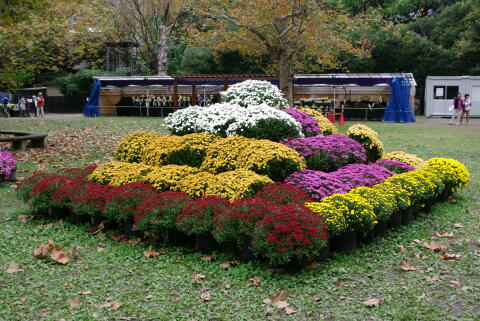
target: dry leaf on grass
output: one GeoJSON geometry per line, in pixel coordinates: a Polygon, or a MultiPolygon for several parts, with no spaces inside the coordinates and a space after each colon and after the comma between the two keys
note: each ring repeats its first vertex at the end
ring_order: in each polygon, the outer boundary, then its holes
{"type": "Polygon", "coordinates": [[[101,223],[95,226],[91,226],[86,229],[86,232],[89,234],[94,234],[103,231],[105,227],[104,226],[104,222],[101,222],[101,223]]]}
{"type": "Polygon", "coordinates": [[[192,273],[191,277],[191,281],[189,282],[196,284],[201,284],[203,279],[205,278],[205,275],[201,274],[192,273]]]}
{"type": "Polygon", "coordinates": [[[210,292],[206,292],[206,293],[201,294],[200,298],[200,302],[204,302],[212,300],[211,299],[211,294],[210,292]]]}
{"type": "Polygon", "coordinates": [[[223,268],[229,268],[231,266],[235,266],[239,265],[239,262],[237,261],[227,261],[219,265],[223,268]]]}
{"type": "Polygon", "coordinates": [[[82,295],[88,295],[92,294],[92,291],[86,291],[82,292],[82,295]]]}
{"type": "Polygon", "coordinates": [[[452,280],[450,280],[449,283],[455,286],[460,287],[461,285],[458,281],[452,280]]]}
{"type": "Polygon", "coordinates": [[[72,299],[68,299],[68,304],[69,302],[70,308],[72,308],[73,309],[78,307],[82,302],[83,301],[79,298],[74,298],[72,299]]]}
{"type": "Polygon", "coordinates": [[[405,246],[399,245],[397,247],[400,253],[403,254],[407,251],[406,250],[404,247],[405,246]]]}
{"type": "Polygon", "coordinates": [[[448,249],[445,245],[441,245],[438,243],[434,241],[430,242],[432,243],[423,243],[423,247],[424,247],[431,250],[435,252],[442,252],[447,250],[448,249]]]}
{"type": "Polygon", "coordinates": [[[404,271],[413,271],[417,270],[417,268],[413,266],[406,262],[402,261],[399,265],[400,268],[404,271]]]}
{"type": "Polygon", "coordinates": [[[441,256],[442,259],[445,260],[454,260],[459,259],[461,255],[457,253],[442,253],[441,256]]]}
{"type": "Polygon", "coordinates": [[[248,279],[250,280],[248,281],[251,281],[253,285],[258,286],[259,286],[259,285],[261,281],[261,277],[260,276],[256,276],[248,279]]]}
{"type": "Polygon", "coordinates": [[[205,256],[200,258],[201,261],[208,262],[212,261],[214,258],[214,256],[212,255],[208,256],[205,256]]]}
{"type": "Polygon", "coordinates": [[[463,225],[459,223],[455,223],[454,226],[456,228],[464,228],[464,226],[463,225]]]}
{"type": "Polygon", "coordinates": [[[63,252],[57,250],[53,250],[50,255],[51,259],[58,263],[65,265],[69,263],[69,253],[63,252]]]}
{"type": "Polygon", "coordinates": [[[288,297],[288,291],[277,291],[271,296],[263,301],[263,303],[268,304],[275,304],[280,301],[282,301],[288,297]]]}
{"type": "Polygon", "coordinates": [[[312,297],[312,299],[314,302],[318,302],[324,299],[324,297],[320,295],[316,295],[312,297]]]}
{"type": "Polygon", "coordinates": [[[381,301],[377,298],[373,298],[362,302],[362,304],[366,305],[367,306],[378,306],[380,302],[381,301]]]}
{"type": "Polygon", "coordinates": [[[437,237],[446,238],[453,238],[456,236],[452,233],[446,233],[446,232],[444,233],[440,231],[438,231],[435,233],[437,237]]]}
{"type": "Polygon", "coordinates": [[[34,216],[26,215],[20,215],[19,217],[19,221],[23,222],[24,223],[34,218],[32,217],[34,216]]]}
{"type": "Polygon", "coordinates": [[[463,286],[461,289],[462,292],[466,292],[471,288],[467,286],[463,286]]]}
{"type": "Polygon", "coordinates": [[[23,272],[24,270],[20,268],[20,264],[16,263],[12,263],[14,264],[10,264],[7,269],[6,272],[11,274],[16,273],[23,272]]]}
{"type": "Polygon", "coordinates": [[[298,311],[291,307],[286,307],[285,310],[285,312],[287,315],[294,314],[298,311]]]}
{"type": "Polygon", "coordinates": [[[111,307],[109,307],[113,310],[118,310],[123,304],[120,302],[112,302],[111,307]]]}
{"type": "Polygon", "coordinates": [[[33,256],[38,259],[45,259],[49,257],[51,251],[53,250],[57,250],[57,251],[61,250],[61,247],[50,240],[49,239],[48,243],[41,242],[39,245],[39,248],[35,249],[33,252],[33,256]]]}
{"type": "Polygon", "coordinates": [[[435,276],[427,276],[425,279],[430,282],[438,281],[441,278],[437,275],[433,275],[435,276]]]}
{"type": "Polygon", "coordinates": [[[150,258],[160,256],[158,255],[165,253],[162,251],[156,251],[152,249],[152,246],[149,246],[148,250],[144,251],[144,253],[143,253],[146,258],[150,258]]]}

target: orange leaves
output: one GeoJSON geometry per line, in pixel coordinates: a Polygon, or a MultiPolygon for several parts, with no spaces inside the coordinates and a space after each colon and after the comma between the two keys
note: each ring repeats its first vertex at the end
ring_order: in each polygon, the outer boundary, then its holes
{"type": "Polygon", "coordinates": [[[152,246],[149,246],[148,250],[144,251],[143,253],[146,258],[151,258],[159,256],[160,254],[164,254],[166,252],[162,251],[156,251],[152,249],[152,246]]]}
{"type": "Polygon", "coordinates": [[[455,260],[459,259],[461,255],[457,253],[443,253],[441,256],[442,259],[445,260],[455,260]]]}
{"type": "Polygon", "coordinates": [[[288,297],[288,291],[277,291],[271,296],[263,301],[263,303],[268,305],[272,305],[279,309],[285,309],[285,313],[288,314],[293,314],[297,312],[294,308],[290,307],[288,303],[284,300],[288,297]]]}
{"type": "Polygon", "coordinates": [[[82,246],[76,246],[74,250],[70,250],[66,252],[61,251],[62,247],[56,244],[49,240],[48,243],[40,242],[39,247],[33,251],[33,256],[38,259],[45,259],[49,257],[54,261],[60,264],[64,265],[68,264],[71,258],[77,258],[80,256],[74,251],[82,246]]]}
{"type": "Polygon", "coordinates": [[[200,296],[200,302],[204,302],[212,300],[211,299],[211,293],[209,292],[205,292],[207,293],[202,293],[200,296]]]}
{"type": "Polygon", "coordinates": [[[189,282],[196,284],[201,284],[203,279],[205,278],[205,275],[201,274],[192,273],[191,277],[191,281],[189,282]]]}
{"type": "Polygon", "coordinates": [[[25,271],[24,270],[20,268],[20,264],[16,263],[12,263],[14,264],[10,264],[7,269],[6,272],[12,274],[17,273],[25,271]]]}
{"type": "Polygon", "coordinates": [[[52,250],[61,250],[61,247],[50,240],[49,239],[48,243],[41,242],[39,245],[39,248],[35,249],[33,252],[33,256],[38,259],[43,259],[47,258],[52,250]]]}
{"type": "Polygon", "coordinates": [[[229,268],[231,266],[235,266],[239,265],[239,262],[237,261],[227,261],[225,262],[220,264],[220,267],[225,268],[229,268]]]}
{"type": "Polygon", "coordinates": [[[254,276],[256,277],[249,278],[249,282],[250,280],[254,286],[259,286],[259,285],[261,281],[261,277],[259,276],[254,276]]]}
{"type": "Polygon", "coordinates": [[[380,299],[376,298],[372,298],[362,302],[362,304],[363,304],[369,307],[378,306],[380,302],[380,299]]]}
{"type": "Polygon", "coordinates": [[[435,252],[442,252],[447,250],[447,247],[443,245],[441,245],[436,242],[432,241],[431,243],[423,243],[423,247],[424,247],[431,250],[435,252]]]}
{"type": "Polygon", "coordinates": [[[415,271],[419,268],[413,266],[406,262],[402,261],[399,265],[400,268],[404,271],[415,271]]]}

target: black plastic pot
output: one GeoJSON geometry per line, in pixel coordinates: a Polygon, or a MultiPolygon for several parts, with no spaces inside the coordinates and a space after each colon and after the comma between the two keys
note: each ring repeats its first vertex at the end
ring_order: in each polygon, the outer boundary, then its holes
{"type": "Polygon", "coordinates": [[[252,250],[249,242],[244,242],[237,253],[237,257],[242,263],[246,263],[251,261],[255,259],[255,256],[252,250]]]}
{"type": "Polygon", "coordinates": [[[215,250],[219,249],[219,246],[217,242],[210,233],[204,233],[206,234],[201,234],[195,235],[195,245],[196,251],[200,252],[204,254],[210,254],[215,250]]]}
{"type": "Polygon", "coordinates": [[[375,236],[375,232],[373,228],[372,229],[365,233],[360,232],[358,233],[357,234],[358,239],[356,240],[360,243],[362,243],[366,244],[370,243],[374,240],[375,236]]]}
{"type": "Polygon", "coordinates": [[[326,242],[325,246],[320,251],[316,259],[316,261],[324,261],[330,258],[331,254],[331,241],[330,239],[326,242]]]}
{"type": "Polygon", "coordinates": [[[52,218],[68,218],[71,214],[69,208],[67,208],[61,207],[63,208],[55,207],[50,207],[48,211],[48,216],[52,218]]]}
{"type": "Polygon", "coordinates": [[[300,262],[294,259],[293,260],[286,264],[281,266],[281,267],[285,272],[290,273],[297,273],[304,269],[305,268],[305,264],[304,262],[300,262]]]}
{"type": "Polygon", "coordinates": [[[438,201],[440,202],[444,202],[448,201],[449,197],[450,197],[451,193],[449,189],[450,188],[445,188],[442,192],[438,197],[438,201]]]}
{"type": "Polygon", "coordinates": [[[381,237],[385,236],[387,227],[387,221],[383,220],[380,220],[374,227],[375,237],[381,237]]]}
{"type": "Polygon", "coordinates": [[[387,228],[399,228],[402,224],[402,212],[398,211],[391,214],[387,222],[387,228]]]}
{"type": "Polygon", "coordinates": [[[17,181],[16,174],[17,168],[13,168],[11,171],[10,176],[8,180],[4,180],[9,182],[13,182],[17,181]]]}
{"type": "Polygon", "coordinates": [[[121,226],[122,233],[128,236],[135,237],[142,237],[143,235],[144,234],[140,231],[134,229],[133,226],[133,222],[130,220],[126,220],[121,226]]]}
{"type": "Polygon", "coordinates": [[[402,212],[402,219],[401,221],[403,225],[407,225],[413,220],[415,215],[414,216],[415,210],[416,210],[414,206],[408,208],[402,212]]]}
{"type": "Polygon", "coordinates": [[[165,242],[170,245],[173,246],[184,246],[192,242],[194,238],[193,236],[189,236],[176,230],[172,229],[169,230],[165,232],[165,242]]]}
{"type": "Polygon", "coordinates": [[[332,237],[331,242],[331,250],[334,252],[351,252],[357,249],[357,233],[354,231],[349,231],[351,232],[346,232],[334,237],[332,237]]]}

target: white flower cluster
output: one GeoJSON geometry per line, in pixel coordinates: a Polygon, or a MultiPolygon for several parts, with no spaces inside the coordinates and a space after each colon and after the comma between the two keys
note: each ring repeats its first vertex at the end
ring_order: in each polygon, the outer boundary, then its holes
{"type": "Polygon", "coordinates": [[[240,83],[235,84],[231,86],[225,91],[220,93],[222,98],[222,102],[237,104],[244,107],[255,105],[265,104],[271,107],[282,109],[288,108],[288,102],[283,96],[282,92],[274,85],[267,81],[251,80],[247,80],[240,83]]]}
{"type": "Polygon", "coordinates": [[[174,113],[169,115],[165,120],[167,127],[172,133],[181,135],[189,133],[194,133],[203,132],[213,134],[220,134],[223,132],[228,136],[236,135],[241,128],[251,127],[255,125],[262,119],[277,119],[285,122],[291,126],[298,133],[298,137],[303,137],[301,125],[294,120],[291,116],[284,112],[268,106],[264,104],[249,106],[245,108],[235,104],[223,103],[221,104],[215,104],[208,107],[204,107],[194,106],[179,110],[174,113]]]}

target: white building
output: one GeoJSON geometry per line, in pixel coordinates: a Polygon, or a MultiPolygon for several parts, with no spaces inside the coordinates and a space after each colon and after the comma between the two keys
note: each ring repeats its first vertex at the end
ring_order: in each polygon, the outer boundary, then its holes
{"type": "Polygon", "coordinates": [[[426,78],[425,93],[425,114],[429,117],[434,117],[451,116],[452,112],[448,109],[453,103],[453,99],[457,93],[461,92],[462,98],[465,94],[469,94],[472,101],[472,108],[470,112],[470,116],[480,116],[480,76],[429,76],[426,78]]]}

